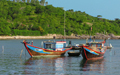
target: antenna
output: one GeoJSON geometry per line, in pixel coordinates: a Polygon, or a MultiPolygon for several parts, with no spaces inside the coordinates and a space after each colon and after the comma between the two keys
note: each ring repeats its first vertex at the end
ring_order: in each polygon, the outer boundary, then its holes
{"type": "Polygon", "coordinates": [[[65,9],[64,11],[64,37],[65,35],[65,9]]]}
{"type": "Polygon", "coordinates": [[[65,31],[65,9],[64,12],[64,41],[65,39],[65,34],[66,36],[65,31]]]}

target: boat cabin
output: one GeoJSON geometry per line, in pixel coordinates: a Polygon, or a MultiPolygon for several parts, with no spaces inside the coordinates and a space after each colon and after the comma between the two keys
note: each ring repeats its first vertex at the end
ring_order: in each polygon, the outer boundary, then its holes
{"type": "Polygon", "coordinates": [[[100,52],[104,52],[104,50],[102,48],[104,47],[104,43],[102,42],[89,42],[91,43],[86,43],[86,44],[90,49],[100,52]]]}
{"type": "Polygon", "coordinates": [[[66,45],[66,41],[44,41],[43,44],[45,49],[47,49],[57,51],[64,51],[66,49],[64,49],[66,45]]]}
{"type": "Polygon", "coordinates": [[[99,47],[103,47],[104,45],[104,43],[100,42],[89,42],[91,43],[86,43],[86,45],[90,46],[99,47]]]}

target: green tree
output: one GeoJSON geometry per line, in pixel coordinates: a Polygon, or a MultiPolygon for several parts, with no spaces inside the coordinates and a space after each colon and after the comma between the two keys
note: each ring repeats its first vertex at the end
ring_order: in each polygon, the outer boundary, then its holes
{"type": "Polygon", "coordinates": [[[38,30],[41,32],[41,35],[44,31],[42,27],[40,25],[38,30]]]}
{"type": "Polygon", "coordinates": [[[27,0],[27,3],[31,2],[29,1],[31,0],[27,0]]]}
{"type": "Polygon", "coordinates": [[[48,5],[48,2],[45,2],[46,6],[48,5]]]}
{"type": "Polygon", "coordinates": [[[31,0],[31,3],[35,3],[35,0],[31,0]]]}
{"type": "Polygon", "coordinates": [[[10,35],[11,33],[10,24],[5,20],[1,18],[0,21],[0,35],[10,35]]]}
{"type": "MultiPolygon", "coordinates": [[[[36,32],[37,34],[35,35],[39,35],[39,33],[46,34],[63,34],[64,36],[64,10],[60,7],[53,7],[52,5],[48,5],[48,2],[45,2],[45,0],[41,0],[40,3],[38,2],[39,0],[13,0],[14,2],[7,0],[0,0],[0,34],[5,35],[11,35],[9,34],[18,35],[16,34],[23,35],[31,35],[36,32]],[[47,6],[44,6],[45,4],[47,6]],[[24,2],[19,2],[22,1],[24,2]],[[25,2],[27,1],[27,3],[25,2]],[[42,4],[43,6],[41,6],[42,4]]],[[[99,15],[96,17],[94,17],[90,15],[85,13],[86,12],[77,11],[73,12],[75,11],[73,9],[69,9],[71,10],[65,11],[65,30],[67,35],[76,34],[90,34],[90,29],[91,25],[93,27],[92,34],[93,35],[96,33],[103,33],[104,31],[108,33],[112,33],[116,35],[120,35],[120,21],[118,18],[114,20],[100,19],[97,18],[101,17],[103,16],[99,15]]]]}
{"type": "Polygon", "coordinates": [[[99,18],[103,17],[101,15],[97,15],[98,19],[99,18]]]}
{"type": "Polygon", "coordinates": [[[40,3],[43,7],[45,3],[45,0],[41,0],[40,3]]]}
{"type": "Polygon", "coordinates": [[[22,0],[22,2],[25,2],[25,0],[22,0]]]}
{"type": "Polygon", "coordinates": [[[15,0],[12,1],[15,2],[15,0]]]}

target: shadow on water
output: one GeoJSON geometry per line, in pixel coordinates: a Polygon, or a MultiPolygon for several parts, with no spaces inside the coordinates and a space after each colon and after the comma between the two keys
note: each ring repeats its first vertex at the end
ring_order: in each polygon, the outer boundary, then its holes
{"type": "Polygon", "coordinates": [[[103,73],[104,69],[104,58],[97,60],[88,60],[82,59],[80,63],[81,71],[98,71],[102,73],[103,73]]]}

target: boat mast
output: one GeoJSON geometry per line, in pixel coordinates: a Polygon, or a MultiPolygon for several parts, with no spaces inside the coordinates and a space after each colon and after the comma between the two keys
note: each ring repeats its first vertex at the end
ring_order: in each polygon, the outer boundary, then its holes
{"type": "Polygon", "coordinates": [[[92,26],[91,25],[90,32],[90,41],[92,41],[91,38],[92,40],[91,34],[92,30],[92,26]]]}
{"type": "Polygon", "coordinates": [[[65,9],[64,12],[64,41],[65,39],[65,34],[66,36],[65,31],[65,9]]]}

